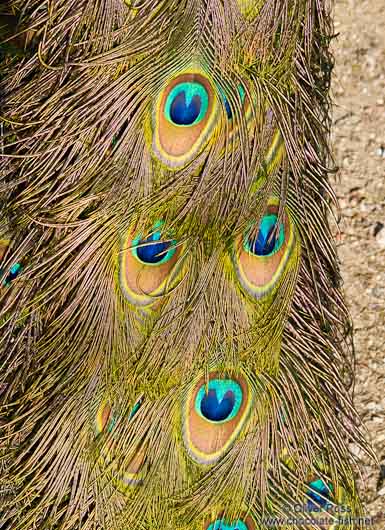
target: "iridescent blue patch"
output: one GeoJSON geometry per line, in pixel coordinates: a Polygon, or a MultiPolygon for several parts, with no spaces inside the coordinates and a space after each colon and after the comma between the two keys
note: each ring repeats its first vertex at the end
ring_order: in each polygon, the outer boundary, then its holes
{"type": "Polygon", "coordinates": [[[200,416],[211,422],[225,422],[229,421],[235,417],[239,411],[242,404],[243,395],[241,387],[236,381],[228,380],[213,379],[209,381],[208,390],[203,384],[197,394],[195,402],[195,410],[200,416]]]}
{"type": "Polygon", "coordinates": [[[327,485],[322,479],[317,479],[309,483],[310,489],[306,492],[308,497],[311,497],[307,502],[307,507],[309,511],[313,511],[319,509],[319,507],[325,507],[330,501],[330,497],[332,490],[332,484],[327,485]]]}
{"type": "Polygon", "coordinates": [[[247,526],[242,520],[238,520],[232,523],[227,522],[223,519],[217,519],[216,521],[212,523],[208,526],[207,530],[248,530],[247,526]]]}
{"type": "Polygon", "coordinates": [[[278,234],[276,228],[277,220],[277,216],[273,214],[269,214],[264,216],[260,224],[257,236],[248,235],[245,239],[245,247],[247,251],[257,256],[268,256],[273,254],[281,248],[285,238],[283,222],[281,223],[278,234]]]}
{"type": "MultiPolygon", "coordinates": [[[[174,241],[161,241],[162,234],[160,230],[155,230],[150,236],[145,239],[141,239],[141,236],[137,236],[133,241],[133,253],[136,258],[144,264],[153,265],[157,265],[169,261],[175,252],[174,241]]],[[[159,222],[154,227],[157,228],[163,223],[159,222]]]]}
{"type": "Polygon", "coordinates": [[[233,409],[235,402],[235,398],[234,393],[230,390],[226,392],[221,401],[218,401],[217,390],[209,390],[207,394],[206,393],[201,402],[201,413],[208,419],[212,421],[222,421],[226,419],[231,413],[233,409]]]}
{"type": "Polygon", "coordinates": [[[168,120],[175,125],[182,126],[190,126],[198,124],[205,116],[208,110],[209,102],[208,94],[204,86],[197,82],[184,82],[176,85],[170,92],[167,98],[165,106],[165,115],[168,120]]]}
{"type": "MultiPolygon", "coordinates": [[[[218,89],[222,97],[227,116],[229,120],[232,120],[233,114],[228,100],[222,89],[218,89]]],[[[238,88],[238,93],[242,104],[243,104],[245,97],[245,92],[244,88],[240,85],[238,88]]]]}
{"type": "MultiPolygon", "coordinates": [[[[21,264],[17,263],[11,266],[8,274],[2,282],[3,286],[9,286],[14,279],[19,275],[22,269],[22,268],[21,264]]],[[[4,271],[0,268],[0,275],[2,275],[4,271]]]]}
{"type": "Polygon", "coordinates": [[[162,261],[167,253],[167,251],[171,246],[170,242],[156,242],[158,237],[160,237],[156,232],[146,239],[138,242],[138,246],[136,251],[138,257],[142,262],[154,264],[162,261]],[[153,244],[148,244],[153,242],[153,244]]]}
{"type": "Polygon", "coordinates": [[[199,116],[202,103],[199,95],[194,95],[191,100],[187,104],[186,98],[186,94],[184,90],[176,96],[171,104],[170,109],[170,116],[173,122],[178,125],[190,125],[194,123],[199,116]]]}

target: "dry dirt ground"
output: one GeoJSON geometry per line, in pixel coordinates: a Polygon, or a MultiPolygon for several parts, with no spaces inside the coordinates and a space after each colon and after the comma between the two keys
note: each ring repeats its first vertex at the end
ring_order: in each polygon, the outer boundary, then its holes
{"type": "Polygon", "coordinates": [[[385,258],[385,0],[336,0],[335,13],[335,31],[338,35],[333,45],[336,63],[334,74],[332,93],[334,101],[334,126],[332,139],[336,161],[340,169],[335,187],[342,211],[341,232],[338,243],[346,296],[355,327],[355,339],[357,366],[356,373],[355,403],[366,427],[379,461],[378,466],[365,459],[361,489],[368,515],[377,516],[382,515],[382,519],[373,526],[376,530],[385,530],[385,258]]]}

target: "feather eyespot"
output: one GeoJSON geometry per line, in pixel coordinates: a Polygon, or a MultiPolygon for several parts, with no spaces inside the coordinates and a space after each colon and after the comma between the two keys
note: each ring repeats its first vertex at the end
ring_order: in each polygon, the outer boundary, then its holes
{"type": "MultiPolygon", "coordinates": [[[[12,265],[8,273],[3,280],[2,283],[3,286],[7,287],[11,284],[13,280],[15,280],[22,270],[22,268],[21,264],[17,263],[13,265],[12,265]]],[[[0,267],[0,277],[3,276],[4,272],[0,267]]]]}
{"type": "Polygon", "coordinates": [[[158,230],[152,233],[145,239],[143,239],[139,236],[134,239],[132,252],[135,258],[142,264],[152,266],[158,266],[163,263],[167,263],[175,254],[175,242],[171,241],[161,241],[162,233],[158,230]]]}
{"type": "Polygon", "coordinates": [[[140,234],[134,235],[132,230],[123,242],[123,248],[120,254],[120,261],[119,276],[121,289],[126,299],[134,305],[145,306],[154,303],[158,297],[166,294],[175,284],[179,268],[177,264],[181,254],[181,247],[176,246],[176,241],[164,236],[162,230],[163,222],[159,221],[155,225],[151,233],[146,236],[140,234]]]}
{"type": "Polygon", "coordinates": [[[334,530],[338,526],[338,520],[341,524],[346,516],[346,522],[350,521],[355,510],[350,504],[352,499],[347,493],[345,489],[338,484],[334,485],[328,480],[319,478],[319,476],[313,476],[311,480],[307,483],[307,487],[305,501],[303,508],[312,518],[321,512],[330,514],[330,526],[327,526],[328,530],[334,530]]]}
{"type": "Polygon", "coordinates": [[[244,250],[249,253],[259,257],[266,256],[271,256],[281,249],[285,239],[285,230],[283,222],[279,223],[279,227],[277,227],[278,221],[276,214],[268,214],[263,217],[259,226],[257,234],[253,234],[251,228],[244,238],[244,250]]]}
{"type": "Polygon", "coordinates": [[[215,372],[211,372],[207,384],[203,376],[188,389],[182,405],[183,415],[183,435],[186,448],[188,453],[193,460],[202,464],[211,464],[217,461],[233,444],[245,425],[251,409],[252,399],[252,391],[246,379],[240,375],[235,378],[222,378],[215,372]]]}
{"type": "Polygon", "coordinates": [[[307,487],[304,506],[303,507],[304,511],[311,517],[317,516],[321,512],[330,514],[330,525],[324,527],[333,530],[338,526],[338,519],[341,523],[344,516],[350,521],[353,509],[349,506],[350,500],[345,490],[338,485],[334,486],[330,481],[322,479],[316,476],[312,478],[307,484],[307,487]]]}
{"type": "MultiPolygon", "coordinates": [[[[118,487],[124,489],[128,486],[133,486],[140,485],[143,480],[143,468],[146,457],[146,451],[142,444],[138,443],[133,454],[129,456],[122,467],[115,454],[116,446],[119,445],[116,439],[116,434],[115,430],[117,422],[117,418],[113,413],[111,406],[107,403],[103,402],[96,413],[95,426],[96,435],[106,435],[100,447],[100,463],[108,466],[118,487]]],[[[128,417],[128,422],[132,419],[138,410],[141,404],[141,399],[135,404],[128,417]]]]}
{"type": "Polygon", "coordinates": [[[262,218],[258,227],[253,223],[243,236],[239,236],[234,242],[233,255],[233,263],[239,280],[243,288],[254,297],[258,299],[264,296],[274,288],[284,273],[290,266],[294,265],[299,253],[299,245],[294,226],[288,214],[284,213],[282,221],[278,223],[278,204],[270,201],[265,214],[262,218]]]}
{"type": "MultiPolygon", "coordinates": [[[[338,507],[344,507],[343,512],[351,512],[352,510],[349,506],[350,499],[345,490],[338,483],[334,484],[326,478],[320,478],[320,476],[311,472],[308,477],[304,485],[301,478],[299,481],[302,490],[304,494],[302,504],[302,510],[311,516],[320,512],[327,512],[332,517],[341,513],[338,507]]],[[[296,470],[296,461],[291,457],[289,457],[287,449],[284,449],[281,458],[287,468],[292,472],[296,470]]],[[[319,461],[316,466],[328,476],[327,468],[323,463],[319,461]]],[[[335,522],[331,522],[331,526],[326,526],[330,530],[335,529],[335,522]]]]}
{"type": "Polygon", "coordinates": [[[153,113],[152,122],[153,137],[152,142],[153,151],[156,157],[168,167],[177,169],[185,166],[199,154],[209,140],[217,120],[219,106],[217,96],[214,87],[207,77],[201,73],[193,72],[182,74],[171,80],[160,93],[156,101],[153,113]]]}

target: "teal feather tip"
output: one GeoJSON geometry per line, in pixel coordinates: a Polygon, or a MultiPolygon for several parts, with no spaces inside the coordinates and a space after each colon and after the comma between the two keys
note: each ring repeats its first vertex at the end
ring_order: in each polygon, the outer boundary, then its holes
{"type": "Polygon", "coordinates": [[[331,483],[326,484],[322,479],[315,479],[308,484],[309,488],[306,493],[308,498],[307,505],[310,510],[322,508],[326,506],[329,502],[333,491],[333,487],[331,483]]]}
{"type": "MultiPolygon", "coordinates": [[[[128,421],[132,420],[138,411],[142,403],[142,400],[138,400],[134,405],[130,411],[128,417],[128,421]]],[[[117,418],[116,416],[112,416],[110,423],[108,425],[108,432],[110,432],[111,433],[114,429],[117,423],[117,418]]]]}
{"type": "Polygon", "coordinates": [[[134,405],[129,414],[129,420],[130,420],[135,416],[139,409],[142,403],[142,399],[139,399],[134,405]]]}
{"type": "Polygon", "coordinates": [[[207,530],[248,530],[248,526],[243,521],[239,519],[234,522],[230,523],[227,522],[223,519],[217,519],[216,521],[212,523],[208,526],[207,530]]]}
{"type": "Polygon", "coordinates": [[[234,379],[221,379],[221,372],[211,372],[209,382],[203,376],[192,384],[187,393],[183,405],[183,433],[185,446],[189,455],[194,461],[205,465],[214,463],[230,449],[246,426],[253,402],[251,389],[247,379],[240,374],[234,379]]]}
{"type": "MultiPolygon", "coordinates": [[[[17,278],[17,276],[21,273],[22,269],[22,268],[21,264],[17,263],[13,265],[12,265],[7,276],[5,278],[2,283],[3,286],[9,286],[13,280],[17,278]]],[[[0,269],[0,275],[4,274],[4,270],[0,269]]]]}

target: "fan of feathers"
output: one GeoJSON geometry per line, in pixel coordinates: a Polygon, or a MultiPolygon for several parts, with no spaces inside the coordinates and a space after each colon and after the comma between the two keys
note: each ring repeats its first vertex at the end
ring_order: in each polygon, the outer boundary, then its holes
{"type": "Polygon", "coordinates": [[[363,528],[362,508],[355,482],[359,469],[355,447],[372,454],[352,404],[353,354],[349,316],[342,297],[337,257],[330,224],[336,222],[337,203],[328,179],[334,168],[329,150],[330,110],[328,91],[333,61],[328,48],[333,31],[327,0],[16,0],[2,5],[1,23],[0,340],[0,409],[1,529],[122,530],[257,530],[275,526],[283,528],[363,528]]]}

